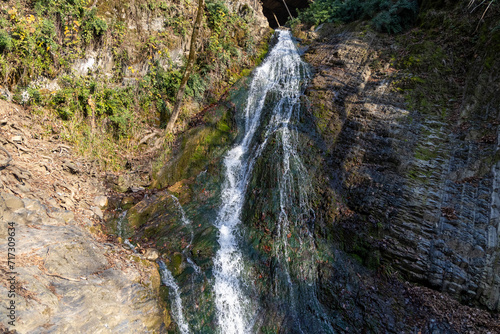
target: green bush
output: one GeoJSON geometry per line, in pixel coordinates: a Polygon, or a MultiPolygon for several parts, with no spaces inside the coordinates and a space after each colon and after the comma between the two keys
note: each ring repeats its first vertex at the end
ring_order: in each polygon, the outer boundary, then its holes
{"type": "Polygon", "coordinates": [[[97,39],[102,37],[107,30],[108,27],[106,22],[96,15],[98,9],[94,8],[92,10],[87,12],[84,16],[84,20],[82,26],[82,37],[88,45],[93,39],[97,39]]]}
{"type": "MultiPolygon", "coordinates": [[[[184,70],[184,68],[164,70],[157,62],[145,77],[140,86],[140,90],[143,91],[149,92],[152,100],[157,103],[157,109],[161,112],[165,108],[163,100],[166,100],[170,103],[174,103],[176,94],[181,81],[184,70]]],[[[197,99],[201,99],[207,87],[207,81],[200,75],[198,70],[194,70],[191,74],[187,83],[185,93],[186,95],[197,99]]],[[[146,104],[145,100],[142,104],[146,104]]]]}
{"type": "Polygon", "coordinates": [[[29,95],[29,99],[28,103],[31,105],[38,105],[42,103],[42,96],[39,90],[37,89],[32,88],[28,88],[27,91],[29,95]]]}
{"type": "MultiPolygon", "coordinates": [[[[341,22],[346,23],[358,20],[362,20],[371,19],[375,29],[382,32],[393,33],[398,33],[409,28],[416,18],[418,13],[418,3],[414,0],[399,0],[396,2],[389,0],[371,0],[367,1],[355,0],[317,0],[307,8],[299,12],[298,19],[303,22],[314,25],[318,25],[325,22],[341,22]]],[[[288,22],[289,25],[293,24],[297,24],[297,20],[288,22]]]]}
{"type": "MultiPolygon", "coordinates": [[[[89,76],[85,77],[78,77],[64,76],[60,82],[62,88],[50,97],[49,103],[58,113],[62,119],[68,120],[79,114],[85,117],[89,117],[94,112],[96,117],[108,117],[113,127],[115,136],[120,137],[126,135],[130,127],[135,105],[133,87],[119,88],[109,88],[106,82],[89,76]]],[[[31,94],[38,91],[34,90],[30,92],[32,98],[31,103],[41,102],[37,95],[31,94]]]]}
{"type": "Polygon", "coordinates": [[[225,19],[229,17],[229,11],[224,2],[220,0],[206,2],[207,18],[207,22],[210,29],[214,30],[220,30],[222,27],[222,23],[224,23],[225,19]]]}
{"type": "Polygon", "coordinates": [[[409,0],[400,0],[388,9],[383,11],[379,13],[373,18],[372,23],[376,30],[393,34],[395,33],[399,33],[409,28],[415,19],[418,12],[417,4],[413,1],[409,0]]]}
{"type": "Polygon", "coordinates": [[[0,53],[4,52],[5,51],[10,51],[12,47],[12,39],[8,33],[4,30],[0,30],[0,53]]]}

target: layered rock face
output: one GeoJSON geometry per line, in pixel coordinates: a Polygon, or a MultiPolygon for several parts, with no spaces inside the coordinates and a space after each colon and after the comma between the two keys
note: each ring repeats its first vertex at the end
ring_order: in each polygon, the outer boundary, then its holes
{"type": "MultiPolygon", "coordinates": [[[[456,84],[456,90],[464,94],[462,101],[449,100],[447,105],[435,105],[424,111],[411,109],[394,89],[394,80],[401,80],[389,63],[379,57],[380,51],[388,46],[375,35],[334,31],[322,31],[318,42],[312,44],[305,58],[318,70],[308,92],[317,121],[317,127],[324,142],[325,155],[333,180],[332,185],[351,210],[364,220],[377,225],[376,242],[365,240],[373,250],[380,251],[382,264],[393,267],[410,280],[426,284],[447,293],[464,302],[484,306],[491,310],[499,310],[499,247],[498,243],[499,213],[498,175],[499,167],[497,156],[498,100],[492,87],[498,87],[498,78],[491,72],[478,74],[478,62],[472,63],[467,83],[456,84]]],[[[428,95],[434,94],[439,87],[429,82],[428,95]]]]}

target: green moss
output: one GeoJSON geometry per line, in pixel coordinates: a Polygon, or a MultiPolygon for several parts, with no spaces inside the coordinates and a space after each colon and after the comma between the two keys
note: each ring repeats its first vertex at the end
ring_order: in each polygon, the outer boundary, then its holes
{"type": "Polygon", "coordinates": [[[359,264],[363,264],[363,260],[362,259],[359,255],[355,254],[351,254],[352,258],[358,262],[359,264]]]}
{"type": "Polygon", "coordinates": [[[203,116],[203,123],[186,131],[179,140],[179,148],[171,154],[162,157],[157,163],[161,167],[153,175],[152,187],[164,187],[175,183],[181,180],[195,176],[207,168],[210,163],[216,159],[220,158],[223,154],[231,145],[237,133],[237,128],[235,120],[235,110],[239,110],[243,107],[242,103],[246,94],[246,79],[242,79],[235,86],[227,98],[218,105],[206,110],[203,116]]]}
{"type": "Polygon", "coordinates": [[[439,156],[438,152],[436,148],[432,148],[421,146],[420,146],[416,149],[414,157],[419,160],[429,161],[434,159],[438,157],[439,156]]]}
{"type": "Polygon", "coordinates": [[[169,262],[169,267],[174,276],[175,275],[180,275],[182,271],[182,267],[181,267],[183,260],[183,256],[181,253],[177,252],[172,256],[172,259],[170,263],[169,262]]]}
{"type": "Polygon", "coordinates": [[[249,76],[251,74],[252,70],[250,69],[243,69],[241,72],[241,77],[249,76]]]}
{"type": "Polygon", "coordinates": [[[432,174],[432,171],[430,170],[424,170],[426,171],[420,170],[412,169],[407,173],[407,177],[413,180],[421,182],[425,184],[429,183],[430,182],[429,178],[432,174]]]}
{"type": "Polygon", "coordinates": [[[217,229],[211,226],[203,230],[202,233],[196,236],[193,242],[193,246],[192,251],[197,257],[210,258],[214,255],[215,251],[215,247],[217,243],[217,229]]]}
{"type": "Polygon", "coordinates": [[[142,201],[136,204],[135,206],[128,210],[126,218],[128,223],[127,225],[135,229],[136,230],[144,225],[150,218],[153,214],[157,212],[171,204],[171,200],[170,196],[163,194],[157,198],[153,197],[153,201],[142,201]]]}

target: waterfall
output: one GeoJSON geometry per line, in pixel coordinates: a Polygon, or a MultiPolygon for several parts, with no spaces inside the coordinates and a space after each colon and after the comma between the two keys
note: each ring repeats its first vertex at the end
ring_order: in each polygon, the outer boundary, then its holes
{"type": "Polygon", "coordinates": [[[172,194],[170,195],[181,214],[181,218],[184,225],[191,225],[191,223],[187,217],[185,212],[177,197],[172,194]]]}
{"type": "MultiPolygon", "coordinates": [[[[190,221],[187,217],[185,212],[177,197],[172,194],[170,195],[181,214],[181,219],[184,225],[189,226],[190,230],[190,241],[188,245],[184,248],[184,251],[189,250],[192,244],[194,238],[194,234],[191,222],[190,221]]],[[[197,274],[201,274],[201,270],[199,266],[197,266],[194,262],[189,256],[185,254],[187,259],[187,261],[195,271],[197,274]]]]}
{"type": "Polygon", "coordinates": [[[125,234],[124,231],[123,222],[125,221],[128,210],[125,210],[119,215],[116,228],[118,237],[122,238],[123,239],[123,243],[129,247],[134,253],[138,253],[137,252],[134,245],[127,239],[125,234]]]}
{"type": "Polygon", "coordinates": [[[165,285],[169,287],[169,293],[171,302],[172,312],[173,317],[177,324],[179,329],[182,334],[186,334],[190,333],[189,327],[184,317],[183,312],[182,302],[179,290],[179,286],[177,285],[175,280],[171,272],[170,272],[162,261],[158,262],[160,269],[162,281],[165,285]]]}
{"type": "Polygon", "coordinates": [[[125,210],[119,215],[117,223],[117,229],[116,227],[118,237],[124,238],[123,223],[126,217],[128,210],[125,210]]]}
{"type": "MultiPolygon", "coordinates": [[[[287,242],[292,226],[298,225],[290,223],[289,212],[296,218],[301,217],[300,222],[308,221],[314,214],[308,203],[307,194],[310,184],[295,147],[297,139],[292,128],[292,117],[297,115],[300,108],[299,98],[302,94],[303,81],[309,77],[309,71],[307,65],[300,58],[289,31],[277,30],[277,42],[261,65],[254,71],[245,112],[245,122],[243,138],[228,152],[224,160],[225,172],[225,179],[222,190],[221,204],[215,224],[219,231],[218,241],[220,246],[214,259],[215,295],[219,333],[251,333],[255,315],[249,297],[245,293],[245,283],[242,276],[245,268],[241,251],[239,247],[239,228],[246,190],[255,162],[266,146],[271,136],[280,135],[282,164],[279,173],[280,204],[278,245],[275,249],[276,256],[286,274],[292,303],[295,299],[292,280],[288,268],[289,259],[287,242]],[[270,122],[266,125],[261,124],[266,97],[272,97],[273,101],[270,122]],[[260,126],[264,126],[264,136],[260,144],[255,143],[255,135],[260,126]],[[299,192],[298,200],[291,200],[293,192],[299,192]]],[[[312,244],[309,231],[306,226],[300,226],[297,236],[300,252],[312,244]]],[[[307,270],[305,276],[309,277],[312,271],[309,265],[312,260],[303,268],[307,270]]]]}

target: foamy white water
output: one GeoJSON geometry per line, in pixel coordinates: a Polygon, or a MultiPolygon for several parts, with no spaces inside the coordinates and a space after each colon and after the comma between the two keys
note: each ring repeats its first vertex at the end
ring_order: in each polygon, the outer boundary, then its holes
{"type": "Polygon", "coordinates": [[[126,210],[122,212],[118,218],[117,225],[117,232],[118,236],[123,238],[124,237],[123,232],[123,221],[125,220],[128,210],[126,210]]]}
{"type": "Polygon", "coordinates": [[[183,224],[186,225],[191,225],[191,223],[187,217],[185,212],[177,197],[172,194],[170,195],[179,211],[180,211],[183,224]]]}
{"type": "Polygon", "coordinates": [[[162,281],[165,285],[169,287],[169,292],[171,303],[172,311],[172,315],[174,319],[177,324],[179,329],[182,334],[186,334],[190,333],[189,326],[184,317],[183,310],[182,302],[180,294],[179,287],[176,282],[172,274],[165,265],[162,261],[158,261],[160,268],[162,281]]]}
{"type": "MultiPolygon", "coordinates": [[[[256,157],[261,153],[271,135],[277,131],[282,131],[284,155],[283,171],[285,175],[289,174],[290,165],[289,161],[296,153],[291,143],[288,128],[290,119],[297,107],[301,93],[302,80],[307,75],[307,66],[300,58],[289,31],[278,31],[278,41],[264,61],[254,72],[249,92],[245,114],[245,132],[241,141],[227,153],[224,161],[225,169],[225,179],[222,192],[222,202],[215,225],[219,230],[219,249],[214,260],[215,294],[219,332],[224,334],[251,333],[255,315],[249,298],[243,291],[244,283],[242,277],[244,265],[238,241],[239,226],[241,222],[241,212],[244,202],[246,189],[256,157]],[[269,93],[276,97],[272,99],[277,101],[273,107],[271,121],[266,127],[263,143],[252,151],[252,143],[256,132],[259,127],[266,97],[269,93]]],[[[284,185],[279,189],[282,196],[291,188],[284,185]]],[[[287,202],[281,202],[282,212],[286,214],[285,207],[287,202]]],[[[286,184],[290,179],[286,177],[280,181],[286,184]]],[[[288,219],[282,219],[283,224],[288,224],[288,219]]],[[[281,232],[289,230],[285,226],[281,232]]]]}
{"type": "MultiPolygon", "coordinates": [[[[188,245],[186,246],[184,250],[188,250],[191,246],[194,238],[194,234],[191,222],[187,217],[185,212],[177,197],[171,194],[172,195],[170,195],[181,214],[181,219],[184,225],[189,226],[190,230],[190,241],[188,245]]],[[[187,260],[187,262],[190,264],[197,274],[201,274],[201,270],[200,267],[196,265],[192,259],[187,255],[185,253],[187,260]]]]}

